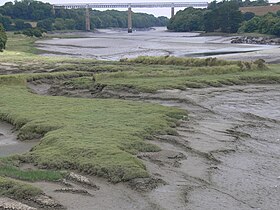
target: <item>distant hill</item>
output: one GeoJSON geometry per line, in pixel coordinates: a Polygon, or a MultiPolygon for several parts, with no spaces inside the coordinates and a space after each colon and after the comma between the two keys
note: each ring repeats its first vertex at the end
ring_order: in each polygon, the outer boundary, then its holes
{"type": "Polygon", "coordinates": [[[242,13],[251,12],[255,14],[255,15],[262,16],[270,12],[275,13],[280,10],[280,5],[273,5],[269,6],[261,6],[245,7],[240,7],[239,9],[242,13]]]}

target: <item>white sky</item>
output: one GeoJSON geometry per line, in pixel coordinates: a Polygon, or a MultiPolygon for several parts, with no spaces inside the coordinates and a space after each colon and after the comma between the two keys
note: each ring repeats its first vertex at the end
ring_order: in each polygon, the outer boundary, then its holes
{"type": "MultiPolygon", "coordinates": [[[[71,3],[114,3],[141,2],[197,2],[206,1],[211,2],[212,0],[166,0],[42,0],[40,1],[47,2],[48,2],[52,4],[71,3]]],[[[171,9],[167,8],[154,8],[148,9],[142,8],[144,9],[133,9],[134,12],[142,12],[152,14],[156,16],[165,16],[170,17],[171,15],[171,9]]],[[[13,0],[0,0],[0,5],[2,5],[6,2],[15,1],[13,0]]],[[[269,2],[279,2],[280,0],[269,0],[269,2]]],[[[180,8],[175,9],[175,11],[181,10],[180,9],[180,8]]],[[[118,10],[123,10],[121,9],[120,9],[118,10]]]]}

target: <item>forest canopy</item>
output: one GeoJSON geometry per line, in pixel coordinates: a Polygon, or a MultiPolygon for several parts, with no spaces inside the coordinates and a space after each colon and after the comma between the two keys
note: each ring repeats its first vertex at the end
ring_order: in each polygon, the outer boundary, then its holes
{"type": "Polygon", "coordinates": [[[280,36],[280,10],[276,14],[272,13],[269,13],[263,16],[255,16],[255,14],[251,12],[241,13],[239,7],[258,6],[266,6],[269,4],[267,0],[261,0],[253,1],[247,0],[243,1],[239,0],[225,0],[221,2],[214,1],[209,4],[207,9],[201,9],[187,8],[183,11],[179,11],[173,18],[171,18],[167,26],[169,30],[173,31],[184,32],[199,31],[212,32],[216,31],[226,33],[230,33],[243,32],[269,34],[273,35],[280,36]]]}

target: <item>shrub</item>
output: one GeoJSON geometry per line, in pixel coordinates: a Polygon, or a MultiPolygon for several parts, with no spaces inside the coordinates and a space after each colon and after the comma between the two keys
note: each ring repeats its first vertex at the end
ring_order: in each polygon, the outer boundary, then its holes
{"type": "Polygon", "coordinates": [[[0,23],[0,52],[2,52],[5,48],[7,40],[7,36],[4,29],[3,25],[0,23]]]}
{"type": "Polygon", "coordinates": [[[22,33],[27,36],[34,37],[32,36],[38,37],[42,37],[42,32],[43,34],[42,30],[41,30],[38,28],[30,28],[25,30],[22,32],[22,33]]]}

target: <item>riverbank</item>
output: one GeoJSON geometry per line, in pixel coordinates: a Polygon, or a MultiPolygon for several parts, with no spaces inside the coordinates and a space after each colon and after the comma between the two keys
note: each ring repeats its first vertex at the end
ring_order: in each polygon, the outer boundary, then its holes
{"type": "MultiPolygon", "coordinates": [[[[266,65],[260,60],[253,62],[239,62],[214,59],[200,59],[165,57],[145,57],[117,62],[65,57],[49,57],[31,54],[33,47],[29,38],[18,36],[9,39],[8,48],[0,57],[0,118],[15,126],[18,138],[28,142],[32,139],[38,139],[39,143],[23,154],[8,156],[0,159],[0,196],[18,200],[31,208],[82,209],[189,209],[222,208],[242,209],[255,208],[274,209],[277,204],[278,187],[270,188],[278,184],[278,141],[276,137],[279,129],[279,65],[266,65]]],[[[6,205],[15,202],[5,198],[0,200],[0,206],[6,205]]]]}
{"type": "Polygon", "coordinates": [[[189,57],[197,57],[201,58],[210,57],[220,57],[229,60],[238,58],[242,60],[250,61],[262,58],[268,62],[277,63],[278,61],[277,53],[279,53],[279,47],[275,46],[260,45],[254,44],[234,44],[230,43],[232,38],[237,36],[230,37],[221,35],[211,36],[204,36],[197,33],[176,33],[166,31],[166,28],[156,28],[156,30],[150,31],[136,31],[135,33],[129,34],[125,31],[119,31],[106,29],[101,30],[97,33],[83,33],[83,36],[87,36],[87,38],[69,38],[65,39],[58,35],[59,39],[54,39],[38,41],[36,43],[38,49],[45,51],[43,54],[50,56],[53,55],[67,55],[71,57],[75,57],[94,58],[100,60],[109,60],[116,61],[125,58],[134,58],[140,56],[166,56],[189,57]],[[265,55],[271,51],[272,52],[269,57],[265,55]]]}

